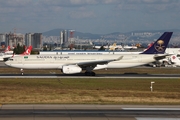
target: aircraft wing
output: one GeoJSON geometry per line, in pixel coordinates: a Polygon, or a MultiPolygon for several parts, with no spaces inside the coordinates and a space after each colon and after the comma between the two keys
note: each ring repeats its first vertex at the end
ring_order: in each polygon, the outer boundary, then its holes
{"type": "Polygon", "coordinates": [[[106,64],[113,61],[118,61],[122,59],[124,57],[122,56],[118,57],[120,58],[115,59],[103,60],[91,61],[85,62],[81,62],[73,64],[70,65],[77,65],[81,67],[88,66],[96,66],[98,64],[106,64]]]}

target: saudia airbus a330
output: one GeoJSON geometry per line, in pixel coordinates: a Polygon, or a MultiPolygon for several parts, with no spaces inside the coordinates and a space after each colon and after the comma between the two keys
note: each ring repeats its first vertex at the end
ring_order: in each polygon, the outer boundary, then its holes
{"type": "Polygon", "coordinates": [[[142,53],[140,54],[123,54],[101,55],[50,55],[35,55],[19,56],[11,58],[7,61],[6,60],[5,64],[11,67],[20,68],[23,72],[23,69],[59,69],[65,74],[72,74],[79,73],[83,71],[85,71],[85,75],[90,75],[94,76],[95,74],[93,71],[95,70],[111,68],[126,68],[138,66],[150,63],[164,58],[168,54],[164,54],[166,48],[172,35],[172,32],[165,32],[151,47],[142,53]]]}

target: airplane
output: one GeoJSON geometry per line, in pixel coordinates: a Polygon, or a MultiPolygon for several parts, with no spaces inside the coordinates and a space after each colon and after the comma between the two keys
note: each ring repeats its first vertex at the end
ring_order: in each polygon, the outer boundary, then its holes
{"type": "Polygon", "coordinates": [[[109,55],[105,54],[101,55],[97,54],[91,55],[83,55],[85,54],[79,55],[32,55],[18,56],[11,58],[7,61],[5,63],[6,65],[11,67],[20,68],[23,76],[23,69],[59,69],[65,74],[73,74],[80,73],[85,70],[85,75],[89,76],[93,76],[97,75],[92,71],[95,70],[113,68],[127,68],[139,66],[154,62],[154,61],[159,60],[164,58],[168,55],[163,53],[165,52],[165,51],[170,39],[172,35],[172,32],[165,32],[151,47],[142,53],[140,54],[111,54],[109,55]]]}
{"type": "Polygon", "coordinates": [[[109,46],[109,50],[112,51],[119,49],[123,50],[121,49],[123,49],[122,45],[117,45],[116,43],[112,43],[114,44],[109,46]]]}
{"type": "Polygon", "coordinates": [[[126,45],[124,45],[123,48],[127,50],[130,50],[137,49],[137,46],[133,45],[132,46],[126,45]]]}
{"type": "Polygon", "coordinates": [[[7,47],[4,52],[5,52],[5,53],[10,51],[10,46],[7,46],[7,47]]]}
{"type": "Polygon", "coordinates": [[[7,54],[5,53],[4,55],[0,56],[0,61],[6,61],[10,58],[15,56],[26,55],[30,55],[32,48],[32,46],[30,46],[25,50],[27,51],[25,51],[21,54],[14,54],[12,50],[11,54],[7,54]]]}
{"type": "MultiPolygon", "coordinates": [[[[123,45],[119,45],[115,43],[111,44],[113,45],[104,45],[103,47],[106,49],[111,50],[109,51],[114,51],[118,49],[119,50],[123,51],[124,50],[132,50],[137,49],[137,46],[133,45],[132,46],[126,45],[121,46],[123,45]]],[[[94,46],[95,49],[99,49],[103,46],[96,45],[97,46],[94,46]]]]}
{"type": "Polygon", "coordinates": [[[13,55],[13,51],[10,50],[10,46],[7,46],[7,47],[4,51],[0,53],[0,61],[3,61],[4,59],[4,57],[11,57],[13,55]]]}
{"type": "Polygon", "coordinates": [[[122,45],[118,45],[115,43],[111,44],[113,45],[102,45],[102,46],[98,45],[94,46],[95,49],[99,49],[103,46],[106,50],[107,49],[111,51],[113,51],[117,49],[122,49],[122,45]]]}
{"type": "Polygon", "coordinates": [[[180,64],[180,58],[178,57],[176,56],[178,55],[171,55],[169,59],[170,59],[170,60],[173,65],[174,66],[178,66],[179,68],[180,64]]]}

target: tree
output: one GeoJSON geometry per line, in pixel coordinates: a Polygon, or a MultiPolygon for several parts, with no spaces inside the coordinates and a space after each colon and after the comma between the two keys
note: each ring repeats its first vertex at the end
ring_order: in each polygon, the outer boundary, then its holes
{"type": "Polygon", "coordinates": [[[16,54],[22,54],[25,50],[25,45],[21,46],[20,47],[19,42],[17,46],[17,47],[14,48],[13,53],[16,54]]]}

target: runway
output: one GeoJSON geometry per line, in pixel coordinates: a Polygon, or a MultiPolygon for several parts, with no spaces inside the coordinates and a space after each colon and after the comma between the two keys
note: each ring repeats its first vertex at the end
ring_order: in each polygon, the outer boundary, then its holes
{"type": "Polygon", "coordinates": [[[82,120],[86,119],[91,120],[131,120],[149,120],[153,119],[158,120],[166,119],[171,120],[180,120],[180,106],[158,106],[138,105],[61,105],[57,104],[47,105],[37,105],[39,104],[31,105],[23,105],[19,104],[21,105],[2,105],[0,108],[0,120],[21,120],[19,119],[25,120],[23,119],[30,120],[49,120],[49,119],[53,120],[57,120],[61,119],[66,120],[82,120]]]}
{"type": "Polygon", "coordinates": [[[0,78],[140,78],[138,79],[150,78],[154,79],[155,78],[161,78],[165,79],[176,78],[180,78],[180,74],[137,74],[133,73],[119,74],[98,74],[95,76],[86,76],[82,73],[83,74],[74,74],[70,75],[60,74],[56,74],[50,73],[52,74],[24,74],[23,76],[20,74],[0,74],[0,78]]]}

